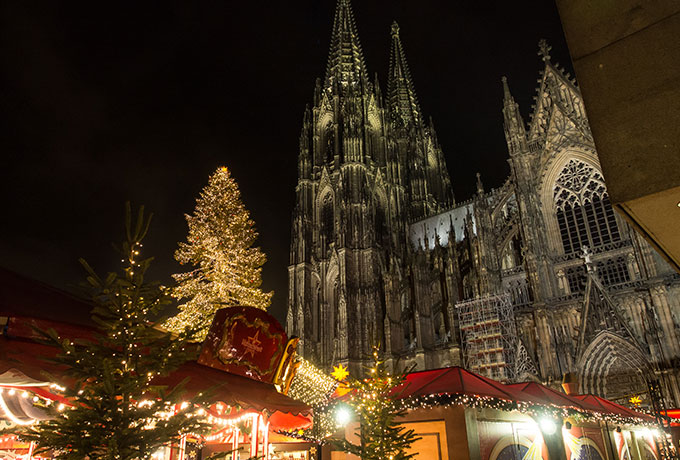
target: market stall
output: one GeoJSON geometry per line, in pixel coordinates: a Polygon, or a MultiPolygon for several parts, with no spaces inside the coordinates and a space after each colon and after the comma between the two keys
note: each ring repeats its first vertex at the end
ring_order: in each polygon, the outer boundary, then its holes
{"type": "MultiPolygon", "coordinates": [[[[211,425],[210,433],[200,436],[185,435],[178,444],[155,452],[154,458],[168,460],[191,458],[197,460],[203,455],[218,452],[230,452],[231,459],[258,457],[267,460],[281,458],[280,452],[290,448],[300,450],[300,441],[274,433],[308,428],[312,422],[311,408],[284,395],[295,372],[294,358],[296,339],[289,340],[281,326],[265,311],[244,307],[220,310],[201,349],[200,359],[186,363],[167,376],[154,378],[153,385],[173,387],[183,381],[184,396],[189,400],[199,393],[207,393],[211,401],[198,411],[211,425]]],[[[20,280],[18,293],[9,289],[0,300],[0,318],[4,325],[0,339],[0,428],[33,424],[45,419],[46,413],[35,406],[37,402],[54,406],[59,410],[68,410],[72,402],[60,395],[62,390],[71,383],[61,367],[48,361],[59,353],[56,348],[39,343],[40,331],[53,329],[62,337],[73,339],[92,339],[95,326],[86,320],[67,322],[57,320],[58,312],[45,308],[45,302],[52,301],[61,308],[84,312],[89,306],[78,300],[39,285],[32,290],[20,280]],[[41,302],[39,308],[31,309],[31,301],[41,302]]],[[[7,434],[0,437],[0,460],[50,458],[33,456],[34,446],[7,434]]],[[[71,317],[72,310],[65,317],[71,317]]]]}
{"type": "MultiPolygon", "coordinates": [[[[411,447],[416,459],[451,460],[479,459],[488,460],[650,460],[661,458],[656,442],[661,434],[653,417],[640,413],[593,395],[568,395],[535,382],[504,384],[457,367],[451,367],[408,374],[403,385],[395,389],[393,394],[408,410],[407,415],[399,421],[405,429],[413,429],[420,439],[411,447]]],[[[345,435],[351,438],[359,425],[355,420],[345,427],[345,435]]],[[[323,458],[331,458],[331,446],[325,445],[323,458]]],[[[333,459],[345,458],[345,454],[333,452],[333,459]]]]}

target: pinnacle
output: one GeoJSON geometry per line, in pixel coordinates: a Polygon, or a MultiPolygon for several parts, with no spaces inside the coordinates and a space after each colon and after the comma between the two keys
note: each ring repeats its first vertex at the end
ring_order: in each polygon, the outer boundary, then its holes
{"type": "Polygon", "coordinates": [[[387,90],[388,99],[391,109],[395,115],[399,115],[400,122],[408,124],[420,125],[422,123],[420,110],[407,62],[400,38],[399,33],[399,27],[395,20],[391,27],[392,44],[391,48],[387,90]]]}
{"type": "Polygon", "coordinates": [[[543,61],[550,61],[551,57],[549,53],[552,48],[552,46],[548,45],[547,41],[544,39],[540,39],[538,44],[539,48],[538,55],[541,56],[543,61]]]}
{"type": "Polygon", "coordinates": [[[506,76],[502,76],[501,80],[502,82],[504,94],[504,98],[507,100],[512,99],[512,95],[511,95],[507,81],[507,77],[506,76]]]}
{"type": "Polygon", "coordinates": [[[366,68],[351,5],[349,0],[338,0],[334,20],[326,76],[326,86],[330,86],[333,81],[345,85],[350,83],[357,83],[361,80],[366,80],[366,68]]]}
{"type": "Polygon", "coordinates": [[[391,33],[392,37],[398,38],[399,36],[399,26],[396,20],[394,20],[391,26],[391,33]]]}

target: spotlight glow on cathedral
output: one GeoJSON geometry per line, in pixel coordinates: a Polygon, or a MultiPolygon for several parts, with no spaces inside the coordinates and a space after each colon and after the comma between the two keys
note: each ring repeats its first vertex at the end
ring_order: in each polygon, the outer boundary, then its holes
{"type": "Polygon", "coordinates": [[[315,84],[311,106],[304,112],[299,150],[295,208],[292,218],[287,326],[288,334],[301,337],[298,352],[324,370],[339,362],[347,363],[352,375],[359,375],[373,345],[381,343],[388,365],[415,366],[419,370],[466,364],[482,375],[506,381],[559,381],[569,373],[577,376],[579,393],[594,393],[626,404],[631,394],[644,394],[643,406],[663,396],[669,404],[680,405],[680,335],[680,276],[612,209],[578,85],[550,56],[550,46],[542,40],[538,48],[543,67],[539,77],[535,104],[527,124],[504,76],[498,92],[504,125],[491,128],[505,131],[511,174],[499,188],[487,190],[478,174],[476,194],[462,203],[454,200],[447,164],[433,125],[420,108],[398,25],[391,27],[390,63],[385,91],[369,76],[349,0],[338,1],[325,76],[315,84]],[[484,323],[484,340],[476,340],[484,323]]]}

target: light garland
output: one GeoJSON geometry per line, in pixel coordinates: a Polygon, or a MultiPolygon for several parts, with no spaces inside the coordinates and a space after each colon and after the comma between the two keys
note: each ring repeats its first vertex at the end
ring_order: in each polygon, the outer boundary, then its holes
{"type": "Polygon", "coordinates": [[[17,440],[19,438],[15,435],[9,435],[1,437],[0,438],[0,443],[4,443],[13,442],[17,440]]]}
{"type": "MultiPolygon", "coordinates": [[[[506,412],[515,411],[534,417],[570,418],[583,421],[606,422],[615,425],[634,425],[657,429],[657,423],[634,417],[627,417],[615,414],[588,411],[549,405],[540,405],[477,395],[457,394],[432,394],[411,398],[407,398],[394,401],[395,409],[404,409],[408,410],[427,409],[438,407],[448,408],[446,407],[462,406],[474,408],[488,408],[506,412]]],[[[311,429],[295,432],[279,430],[280,434],[302,440],[324,444],[328,442],[327,438],[333,434],[336,428],[335,423],[331,415],[338,402],[332,401],[315,409],[315,426],[311,429]],[[320,422],[318,427],[316,421],[320,422]]]]}
{"type": "MultiPolygon", "coordinates": [[[[22,426],[35,424],[37,420],[35,419],[27,420],[23,420],[17,417],[10,409],[6,403],[4,396],[4,389],[0,387],[0,407],[3,411],[6,417],[14,423],[22,426]]],[[[14,395],[17,391],[11,388],[8,392],[9,395],[14,395]]],[[[28,395],[24,396],[27,397],[28,395]]]]}
{"type": "Polygon", "coordinates": [[[636,417],[627,417],[615,414],[592,411],[588,411],[551,405],[540,405],[517,401],[512,401],[476,395],[446,394],[435,394],[399,400],[400,406],[409,410],[425,408],[459,406],[489,408],[504,411],[517,411],[534,417],[547,416],[564,418],[573,417],[581,420],[596,421],[603,421],[616,424],[632,424],[646,426],[657,426],[654,422],[649,421],[636,417]]]}
{"type": "Polygon", "coordinates": [[[297,358],[300,362],[297,372],[292,381],[288,396],[303,402],[313,407],[325,405],[340,383],[332,378],[303,358],[297,358]]]}
{"type": "Polygon", "coordinates": [[[186,242],[180,243],[174,258],[181,264],[196,267],[189,271],[172,275],[178,285],[171,289],[171,296],[184,302],[179,307],[179,313],[165,322],[163,326],[172,332],[181,333],[187,328],[201,328],[196,340],[203,340],[217,310],[225,306],[244,305],[265,309],[270,305],[273,293],[261,291],[261,269],[267,258],[259,247],[253,247],[258,235],[248,211],[242,203],[238,185],[226,167],[221,167],[210,176],[208,185],[204,187],[196,201],[195,213],[186,216],[189,229],[186,242]]]}
{"type": "MultiPolygon", "coordinates": [[[[202,407],[194,405],[192,412],[187,412],[186,417],[200,417],[205,421],[215,426],[217,430],[207,436],[189,432],[185,435],[195,439],[199,445],[225,437],[225,431],[236,428],[239,424],[257,419],[263,420],[261,431],[269,428],[269,423],[265,424],[261,413],[256,411],[249,411],[243,412],[233,417],[221,417],[202,407]]],[[[13,396],[19,391],[14,388],[6,388],[0,387],[0,405],[8,419],[18,425],[33,425],[39,420],[24,421],[16,417],[11,411],[4,400],[3,393],[13,396]]],[[[186,401],[179,404],[167,406],[163,409],[156,412],[154,416],[160,420],[167,420],[174,416],[178,410],[186,410],[190,405],[186,401]]],[[[32,399],[33,403],[41,401],[46,405],[58,404],[57,411],[62,412],[67,409],[74,409],[71,405],[58,402],[42,396],[34,395],[32,399]]],[[[131,404],[140,408],[154,406],[158,401],[147,399],[131,404]]],[[[21,440],[17,435],[10,435],[0,438],[0,442],[7,442],[21,440]]],[[[231,411],[234,407],[220,403],[216,403],[215,408],[231,411]]],[[[66,390],[57,384],[49,384],[50,389],[66,390]]],[[[22,391],[21,396],[28,399],[32,395],[26,391],[22,391]]]]}

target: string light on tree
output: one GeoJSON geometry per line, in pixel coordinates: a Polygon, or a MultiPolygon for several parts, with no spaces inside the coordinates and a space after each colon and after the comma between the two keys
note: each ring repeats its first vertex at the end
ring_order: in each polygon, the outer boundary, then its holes
{"type": "MultiPolygon", "coordinates": [[[[406,410],[400,407],[395,398],[394,390],[404,382],[405,375],[392,376],[386,371],[384,363],[380,358],[378,347],[374,347],[372,355],[373,359],[373,365],[369,370],[369,376],[364,379],[356,379],[349,382],[350,394],[348,404],[361,422],[359,434],[360,444],[354,444],[345,439],[337,439],[333,442],[346,451],[358,456],[363,460],[410,460],[417,454],[407,452],[412,444],[419,439],[412,429],[408,430],[399,426],[395,419],[405,414],[406,410]]],[[[342,412],[342,407],[336,413],[342,415],[343,421],[348,418],[349,412],[342,412]]]]}
{"type": "Polygon", "coordinates": [[[141,243],[147,232],[152,217],[145,217],[143,206],[139,211],[137,218],[133,223],[129,202],[126,206],[126,239],[120,247],[123,268],[102,278],[84,261],[93,308],[92,315],[98,329],[92,338],[75,340],[61,337],[53,330],[42,332],[47,342],[61,353],[53,360],[69,378],[69,386],[50,384],[50,391],[61,393],[57,401],[37,399],[33,402],[50,417],[30,425],[16,427],[15,432],[23,441],[36,443],[36,454],[51,450],[55,459],[89,458],[93,460],[142,460],[150,458],[151,453],[187,434],[207,431],[211,425],[197,414],[199,400],[182,402],[180,390],[154,385],[154,376],[171,372],[196,355],[188,347],[195,331],[188,329],[174,337],[155,328],[153,322],[169,305],[169,298],[159,284],[146,281],[145,274],[152,259],[140,259],[141,243]]]}
{"type": "Polygon", "coordinates": [[[242,202],[238,185],[226,167],[220,167],[209,179],[209,184],[200,192],[193,215],[186,215],[189,231],[186,242],[180,243],[174,257],[180,264],[194,266],[190,271],[173,275],[178,284],[172,291],[172,296],[185,302],[179,306],[180,313],[167,321],[165,325],[169,330],[179,332],[189,325],[198,325],[201,329],[200,339],[204,338],[216,311],[226,306],[249,306],[265,309],[270,305],[273,293],[261,291],[261,268],[267,259],[259,247],[252,247],[258,235],[248,212],[242,202]]]}

